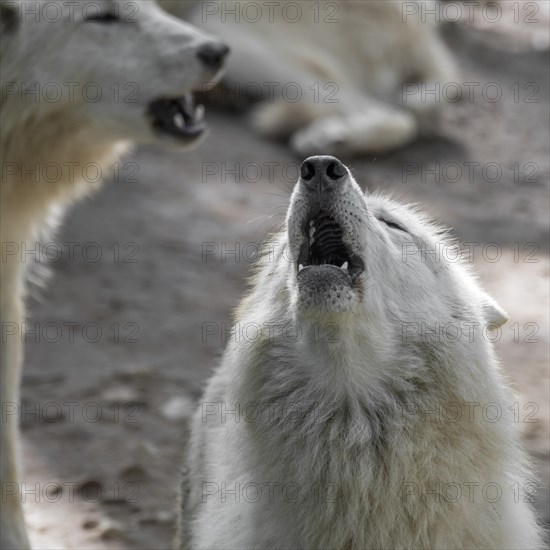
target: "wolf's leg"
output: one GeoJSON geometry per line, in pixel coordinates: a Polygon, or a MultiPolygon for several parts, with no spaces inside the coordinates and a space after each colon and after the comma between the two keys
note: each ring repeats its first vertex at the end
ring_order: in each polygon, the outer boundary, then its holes
{"type": "Polygon", "coordinates": [[[2,495],[0,518],[0,549],[30,549],[30,544],[27,537],[22,506],[19,470],[17,458],[17,446],[19,431],[19,417],[20,403],[19,392],[22,346],[19,332],[22,328],[23,310],[19,277],[19,270],[11,271],[8,263],[3,263],[2,268],[1,306],[0,315],[2,330],[2,337],[0,353],[0,383],[2,419],[0,453],[0,479],[2,495]]]}
{"type": "Polygon", "coordinates": [[[413,139],[417,135],[418,127],[415,116],[408,112],[369,98],[364,98],[351,109],[351,105],[342,113],[317,119],[294,134],[291,140],[291,144],[294,150],[302,156],[317,154],[350,155],[366,153],[374,153],[402,146],[413,139]]]}
{"type": "Polygon", "coordinates": [[[333,108],[321,107],[315,105],[310,102],[290,103],[283,99],[279,99],[271,102],[262,102],[252,110],[250,119],[253,127],[257,131],[263,136],[276,139],[287,139],[302,128],[307,126],[319,118],[324,118],[335,115],[337,111],[333,108]]]}

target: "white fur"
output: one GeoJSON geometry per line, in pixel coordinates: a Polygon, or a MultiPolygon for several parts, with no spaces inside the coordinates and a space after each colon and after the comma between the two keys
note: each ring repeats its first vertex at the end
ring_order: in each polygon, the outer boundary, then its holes
{"type": "Polygon", "coordinates": [[[289,138],[293,149],[301,155],[320,154],[346,155],[379,152],[400,146],[414,139],[420,133],[429,133],[434,130],[449,101],[455,101],[456,87],[434,96],[424,92],[461,80],[455,61],[440,37],[433,16],[422,17],[423,10],[437,9],[437,2],[417,2],[423,9],[414,10],[414,2],[387,0],[317,2],[308,0],[300,2],[301,15],[298,19],[291,0],[282,0],[275,5],[254,0],[230,0],[218,3],[204,1],[190,11],[188,2],[163,1],[166,7],[221,37],[231,45],[234,53],[228,65],[226,101],[230,101],[233,93],[243,101],[247,93],[255,95],[259,89],[264,91],[264,100],[254,110],[251,121],[258,131],[267,136],[289,138]],[[293,94],[283,95],[284,86],[296,82],[303,98],[294,104],[293,94]],[[274,97],[269,97],[268,83],[276,83],[274,97]],[[404,94],[405,82],[414,86],[404,94]]]}
{"type": "MultiPolygon", "coordinates": [[[[24,248],[33,249],[36,242],[56,225],[67,205],[97,187],[84,181],[83,169],[89,162],[100,166],[103,174],[109,173],[109,168],[131,144],[156,142],[161,139],[153,131],[146,115],[147,104],[160,97],[176,97],[201,87],[217,76],[196,57],[198,48],[213,39],[167,14],[149,0],[126,2],[115,0],[80,0],[76,3],[56,0],[58,10],[52,9],[53,2],[2,1],[1,31],[2,35],[1,66],[2,88],[0,149],[2,157],[1,208],[2,263],[1,268],[1,319],[3,328],[11,323],[22,329],[25,267],[20,250],[24,248]],[[83,20],[84,9],[114,9],[118,9],[121,16],[132,21],[103,24],[83,20]],[[39,175],[47,164],[61,171],[48,181],[30,174],[38,168],[39,175]],[[48,84],[62,90],[62,96],[51,102],[46,100],[48,84]],[[24,88],[36,90],[38,97],[21,95],[24,88]],[[89,96],[83,95],[83,86],[93,83],[89,96]],[[96,89],[101,90],[101,100],[87,101],[87,97],[95,98],[96,89]],[[115,100],[113,88],[118,83],[120,94],[115,100]],[[48,5],[48,15],[41,10],[48,5]]],[[[21,341],[18,335],[8,337],[1,347],[1,404],[18,403],[21,354],[21,341]]],[[[1,548],[25,548],[29,546],[19,497],[13,496],[2,502],[1,528],[1,548]]],[[[16,485],[19,479],[15,447],[18,429],[17,416],[9,415],[1,430],[1,483],[16,485]]]]}
{"type": "Polygon", "coordinates": [[[274,237],[265,257],[259,263],[251,291],[236,313],[235,333],[194,417],[183,485],[177,547],[189,549],[361,549],[434,548],[526,549],[542,547],[540,532],[526,498],[530,474],[510,408],[516,400],[499,370],[490,342],[482,335],[488,324],[502,325],[506,315],[487,297],[464,266],[445,259],[410,251],[423,246],[428,252],[449,239],[419,212],[378,194],[363,194],[349,173],[335,198],[325,197],[323,202],[344,229],[343,239],[349,250],[365,259],[365,270],[355,290],[318,297],[297,285],[297,256],[311,202],[300,179],[292,197],[285,230],[274,237]],[[426,338],[408,328],[423,325],[433,329],[436,324],[462,326],[462,337],[426,338]],[[485,406],[493,402],[503,416],[495,423],[485,406]],[[388,226],[382,219],[402,225],[407,232],[388,226]],[[263,327],[246,333],[243,327],[263,327]],[[521,488],[518,501],[512,487],[521,488]]]}

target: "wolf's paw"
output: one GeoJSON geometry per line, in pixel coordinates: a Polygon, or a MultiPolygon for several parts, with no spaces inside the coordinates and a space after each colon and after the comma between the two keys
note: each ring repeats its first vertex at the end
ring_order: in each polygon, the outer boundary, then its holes
{"type": "Polygon", "coordinates": [[[318,120],[296,132],[291,139],[291,148],[301,156],[308,156],[320,154],[327,154],[336,156],[340,155],[345,156],[352,153],[352,147],[348,140],[346,133],[345,119],[336,117],[318,120]]]}
{"type": "Polygon", "coordinates": [[[298,153],[303,156],[319,154],[328,154],[336,156],[347,156],[368,153],[376,153],[397,148],[411,141],[418,134],[418,124],[413,114],[403,111],[377,108],[347,116],[334,116],[320,119],[303,128],[292,137],[291,146],[298,153]]]}
{"type": "Polygon", "coordinates": [[[265,137],[276,139],[286,138],[302,126],[308,122],[304,112],[304,108],[284,101],[277,101],[275,102],[265,102],[261,103],[252,109],[249,119],[252,126],[255,130],[265,137]]]}

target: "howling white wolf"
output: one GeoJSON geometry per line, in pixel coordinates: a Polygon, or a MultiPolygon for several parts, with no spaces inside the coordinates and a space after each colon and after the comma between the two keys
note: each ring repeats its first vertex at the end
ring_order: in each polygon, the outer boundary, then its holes
{"type": "Polygon", "coordinates": [[[235,333],[195,415],[182,493],[178,547],[188,549],[458,549],[521,549],[541,547],[540,532],[528,502],[533,489],[511,409],[515,399],[499,370],[486,332],[506,322],[506,315],[480,287],[464,266],[447,260],[452,255],[436,253],[440,244],[449,244],[443,232],[415,210],[376,194],[364,195],[347,168],[333,156],[307,158],[293,193],[284,231],[273,238],[257,268],[252,289],[236,313],[235,333]]]}
{"type": "Polygon", "coordinates": [[[1,62],[1,229],[2,252],[1,275],[1,400],[2,404],[1,459],[2,507],[0,531],[2,549],[29,547],[21,506],[15,445],[18,429],[17,416],[4,413],[19,400],[19,383],[22,348],[20,338],[25,287],[24,249],[35,249],[36,242],[58,222],[65,207],[95,187],[86,176],[87,166],[106,173],[122,152],[135,143],[161,142],[177,146],[190,146],[197,142],[205,130],[203,107],[194,105],[191,93],[218,78],[228,51],[227,46],[170,16],[149,0],[130,1],[108,0],[50,1],[2,0],[0,4],[1,62]]]}

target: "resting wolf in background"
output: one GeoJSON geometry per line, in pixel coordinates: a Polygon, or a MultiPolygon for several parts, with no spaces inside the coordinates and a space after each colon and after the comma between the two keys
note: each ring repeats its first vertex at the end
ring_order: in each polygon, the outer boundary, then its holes
{"type": "Polygon", "coordinates": [[[438,6],[436,2],[423,1],[375,0],[361,1],[341,0],[326,2],[282,0],[276,3],[251,0],[190,2],[174,0],[161,0],[164,7],[223,38],[232,48],[233,54],[226,71],[227,101],[234,97],[254,97],[264,91],[263,101],[253,110],[252,123],[263,135],[279,138],[289,138],[293,149],[302,155],[331,153],[348,155],[384,151],[407,143],[423,132],[428,133],[434,129],[449,100],[453,102],[461,91],[456,87],[460,78],[454,61],[440,37],[433,16],[422,17],[422,13],[438,6]]]}
{"type": "Polygon", "coordinates": [[[444,234],[414,210],[377,194],[363,194],[347,168],[333,157],[313,157],[305,161],[288,210],[285,231],[275,236],[253,279],[253,288],[236,313],[236,332],[254,326],[253,338],[232,339],[195,415],[182,496],[178,547],[188,549],[450,549],[465,548],[520,549],[541,547],[538,528],[528,503],[529,473],[511,408],[515,398],[499,371],[490,342],[482,336],[487,328],[504,324],[506,316],[463,266],[431,253],[446,242],[444,234]],[[453,327],[448,336],[436,327],[453,327]],[[494,408],[503,416],[494,422],[494,408]]]}
{"type": "MultiPolygon", "coordinates": [[[[100,167],[104,173],[132,143],[164,142],[174,146],[194,145],[205,131],[202,107],[195,107],[191,93],[217,77],[228,51],[226,46],[170,16],[150,1],[81,0],[77,3],[57,0],[57,10],[52,10],[52,2],[1,2],[2,74],[1,132],[0,147],[2,158],[1,211],[2,260],[1,269],[1,319],[2,323],[1,374],[1,394],[2,408],[19,402],[19,385],[22,348],[19,331],[24,317],[25,267],[21,250],[33,250],[35,243],[58,223],[65,207],[94,189],[82,176],[88,162],[100,167]],[[51,102],[52,90],[62,90],[62,95],[51,102]],[[46,166],[53,167],[54,171],[43,177],[46,166]],[[16,334],[10,334],[9,327],[17,327],[16,334]],[[121,90],[118,98],[114,93],[116,85],[121,90]]],[[[15,447],[18,430],[18,415],[7,415],[1,426],[1,481],[2,485],[1,548],[28,548],[19,492],[19,479],[15,447]]]]}

